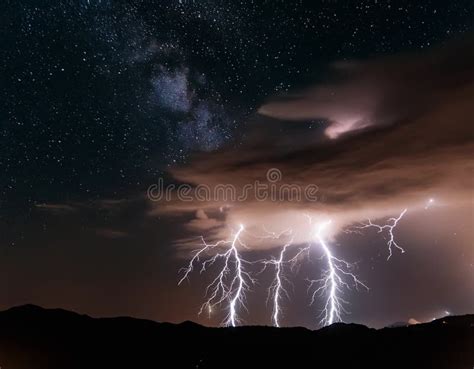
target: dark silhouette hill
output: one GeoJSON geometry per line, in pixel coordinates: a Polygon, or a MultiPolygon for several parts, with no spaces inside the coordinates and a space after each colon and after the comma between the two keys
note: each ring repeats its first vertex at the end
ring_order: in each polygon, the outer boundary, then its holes
{"type": "Polygon", "coordinates": [[[207,328],[191,322],[185,322],[177,325],[123,317],[98,319],[59,309],[45,309],[32,305],[25,305],[0,312],[0,369],[58,369],[127,368],[134,369],[159,368],[356,368],[418,368],[474,369],[474,315],[450,316],[429,323],[375,330],[361,325],[337,323],[316,331],[300,328],[279,328],[256,326],[232,328],[207,328]]]}

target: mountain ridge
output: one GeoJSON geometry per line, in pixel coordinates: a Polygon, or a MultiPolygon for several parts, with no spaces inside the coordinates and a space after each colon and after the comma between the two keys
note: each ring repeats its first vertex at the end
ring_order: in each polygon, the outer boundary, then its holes
{"type": "Polygon", "coordinates": [[[144,368],[175,367],[212,368],[257,366],[267,367],[286,364],[296,367],[310,365],[318,367],[346,368],[351,367],[378,368],[382,367],[472,369],[474,365],[474,315],[450,316],[427,323],[399,327],[376,329],[357,324],[338,323],[316,330],[299,327],[278,328],[263,326],[246,326],[231,328],[219,327],[207,327],[188,321],[176,324],[128,317],[96,318],[62,309],[45,309],[35,305],[23,305],[0,311],[0,368],[5,369],[144,368]]]}

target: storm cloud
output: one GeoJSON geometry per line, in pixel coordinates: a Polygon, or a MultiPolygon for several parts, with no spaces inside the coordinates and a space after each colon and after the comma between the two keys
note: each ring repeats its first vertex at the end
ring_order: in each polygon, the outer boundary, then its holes
{"type": "Polygon", "coordinates": [[[472,202],[473,190],[473,164],[474,68],[473,41],[467,40],[425,52],[400,55],[374,60],[338,64],[332,81],[312,86],[286,97],[271,98],[260,110],[261,125],[247,142],[237,148],[223,150],[215,155],[200,154],[187,166],[175,168],[172,173],[176,180],[193,185],[204,184],[210,187],[229,182],[239,189],[258,180],[265,181],[265,175],[269,168],[278,168],[282,174],[281,184],[291,184],[303,187],[311,183],[319,187],[319,201],[258,201],[254,198],[232,203],[220,201],[182,203],[178,201],[158,206],[153,212],[194,213],[200,209],[206,209],[206,219],[197,218],[189,223],[195,227],[197,223],[218,224],[211,221],[210,211],[220,212],[230,227],[243,223],[258,227],[267,223],[284,228],[288,224],[295,226],[302,222],[301,214],[306,213],[335,220],[335,234],[349,224],[370,218],[378,218],[392,215],[405,208],[412,210],[422,209],[428,198],[435,198],[439,204],[454,205],[472,202]],[[297,124],[293,121],[320,119],[327,122],[323,130],[309,130],[295,135],[291,129],[279,129],[277,133],[272,132],[272,123],[279,127],[297,124]],[[289,151],[287,146],[277,143],[295,139],[299,144],[289,151]],[[263,135],[262,123],[270,133],[263,135]],[[263,115],[274,117],[279,120],[268,119],[263,115]]]}

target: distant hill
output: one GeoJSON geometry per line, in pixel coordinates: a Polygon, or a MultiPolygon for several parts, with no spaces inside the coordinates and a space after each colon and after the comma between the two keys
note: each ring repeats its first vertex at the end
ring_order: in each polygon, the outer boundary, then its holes
{"type": "Polygon", "coordinates": [[[0,312],[0,369],[104,369],[125,368],[134,369],[157,368],[267,368],[417,368],[474,369],[474,315],[452,316],[428,323],[374,330],[361,325],[337,323],[316,331],[300,328],[247,327],[229,328],[209,328],[190,322],[175,325],[131,318],[107,318],[97,319],[58,309],[45,309],[32,305],[25,305],[0,312]]]}

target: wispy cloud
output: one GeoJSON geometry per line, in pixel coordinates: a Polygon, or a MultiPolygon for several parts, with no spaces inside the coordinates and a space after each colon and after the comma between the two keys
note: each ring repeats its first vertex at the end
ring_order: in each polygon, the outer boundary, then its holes
{"type": "Polygon", "coordinates": [[[420,54],[416,53],[349,65],[344,80],[309,88],[298,97],[269,103],[261,109],[262,113],[289,120],[324,118],[329,122],[325,133],[329,138],[314,140],[309,131],[307,137],[295,136],[298,145],[280,147],[274,143],[291,139],[291,130],[281,130],[271,135],[261,132],[258,140],[250,141],[236,148],[228,149],[212,155],[200,154],[189,165],[173,169],[173,174],[177,180],[194,185],[205,184],[211,188],[223,183],[230,183],[238,187],[264,179],[268,168],[278,168],[283,174],[282,183],[303,185],[317,184],[324,201],[310,203],[274,202],[249,199],[243,203],[203,202],[195,203],[177,202],[165,206],[157,205],[155,212],[167,212],[196,214],[188,226],[216,226],[217,222],[205,218],[197,209],[205,209],[207,214],[225,208],[224,225],[236,228],[240,222],[250,225],[274,224],[283,228],[300,225],[302,212],[309,212],[314,218],[331,216],[335,229],[356,221],[396,214],[405,208],[424,208],[427,198],[436,197],[448,205],[472,201],[474,163],[472,157],[474,146],[472,126],[474,87],[474,49],[470,41],[420,54]],[[363,119],[358,123],[346,125],[345,116],[363,119]]]}
{"type": "Polygon", "coordinates": [[[96,230],[96,232],[99,236],[112,239],[119,239],[124,238],[129,236],[129,233],[115,229],[107,228],[101,228],[96,230]]]}
{"type": "Polygon", "coordinates": [[[41,204],[36,204],[35,207],[40,209],[43,210],[53,212],[74,212],[78,210],[79,209],[75,206],[69,204],[57,203],[45,203],[41,204]]]}

